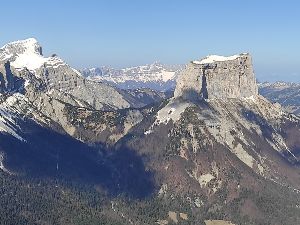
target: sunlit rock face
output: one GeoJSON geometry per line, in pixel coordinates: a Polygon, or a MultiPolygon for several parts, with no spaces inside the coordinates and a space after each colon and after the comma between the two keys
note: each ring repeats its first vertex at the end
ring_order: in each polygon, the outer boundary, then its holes
{"type": "Polygon", "coordinates": [[[174,97],[182,97],[190,99],[200,98],[209,99],[220,99],[235,98],[239,99],[246,98],[255,98],[258,94],[258,90],[253,70],[251,56],[248,54],[242,54],[226,57],[213,55],[205,58],[199,61],[193,61],[188,64],[186,68],[178,78],[176,87],[174,97]]]}

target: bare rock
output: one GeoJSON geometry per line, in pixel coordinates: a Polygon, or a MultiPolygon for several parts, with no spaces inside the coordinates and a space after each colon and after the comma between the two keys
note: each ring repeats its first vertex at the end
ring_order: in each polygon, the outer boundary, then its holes
{"type": "Polygon", "coordinates": [[[253,70],[251,56],[248,54],[242,54],[228,57],[216,56],[209,56],[199,61],[193,61],[188,64],[186,68],[178,78],[176,87],[174,97],[179,97],[181,96],[188,99],[195,99],[199,98],[210,99],[244,98],[255,97],[258,95],[258,90],[253,70]]]}

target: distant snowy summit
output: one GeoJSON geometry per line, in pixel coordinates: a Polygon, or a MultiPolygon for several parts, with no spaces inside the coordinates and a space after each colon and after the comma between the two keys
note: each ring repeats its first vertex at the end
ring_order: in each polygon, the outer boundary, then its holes
{"type": "Polygon", "coordinates": [[[108,83],[116,86],[123,89],[129,89],[148,88],[161,91],[165,91],[171,89],[175,87],[176,80],[180,72],[183,70],[184,66],[182,65],[165,65],[158,62],[154,62],[154,63],[146,65],[126,68],[120,69],[116,69],[108,67],[100,67],[96,68],[84,69],[81,71],[84,76],[91,80],[95,81],[108,83]]]}
{"type": "MultiPolygon", "coordinates": [[[[37,70],[44,66],[47,67],[51,67],[68,66],[65,62],[55,54],[49,57],[44,57],[42,52],[42,48],[38,42],[35,38],[28,38],[28,39],[16,41],[7,44],[0,48],[0,61],[9,61],[14,68],[18,70],[22,70],[25,68],[37,75],[37,70]]],[[[73,70],[79,74],[80,72],[73,70]]]]}
{"type": "Polygon", "coordinates": [[[280,104],[284,107],[286,111],[293,113],[297,115],[300,115],[300,84],[298,83],[286,82],[281,81],[279,82],[271,83],[267,82],[261,83],[259,85],[259,93],[268,99],[273,102],[276,102],[280,104]]]}

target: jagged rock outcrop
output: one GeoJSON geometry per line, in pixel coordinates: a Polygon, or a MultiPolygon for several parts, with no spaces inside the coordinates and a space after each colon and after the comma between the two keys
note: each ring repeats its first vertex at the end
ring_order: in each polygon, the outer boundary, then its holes
{"type": "MultiPolygon", "coordinates": [[[[27,88],[32,84],[35,88],[28,95],[37,95],[37,92],[42,92],[47,94],[54,98],[61,100],[62,95],[63,97],[63,101],[65,101],[76,106],[89,107],[99,110],[108,109],[114,109],[145,106],[143,104],[139,104],[134,97],[127,93],[125,93],[112,86],[102,83],[94,82],[86,79],[75,69],[70,66],[55,54],[49,57],[44,57],[42,53],[42,48],[36,39],[32,38],[28,39],[9,43],[0,48],[0,64],[9,63],[10,67],[16,72],[14,74],[18,73],[18,77],[23,79],[23,84],[25,81],[27,88]]],[[[10,74],[5,68],[5,77],[0,75],[1,89],[9,90],[13,84],[10,74]]]]}
{"type": "Polygon", "coordinates": [[[0,93],[3,93],[5,91],[9,91],[13,90],[15,86],[14,77],[13,73],[12,72],[10,67],[10,63],[8,62],[4,63],[6,64],[0,64],[0,93]]]}
{"type": "Polygon", "coordinates": [[[256,80],[254,76],[251,57],[249,54],[241,54],[228,57],[216,56],[209,56],[199,61],[193,61],[187,65],[187,67],[178,78],[176,87],[174,97],[182,97],[190,99],[200,98],[209,99],[214,99],[243,98],[256,97],[258,94],[258,89],[256,84],[256,80]]]}
{"type": "Polygon", "coordinates": [[[21,73],[20,73],[14,69],[11,65],[9,61],[3,62],[0,61],[0,94],[16,92],[17,91],[21,92],[25,89],[23,89],[25,80],[23,77],[24,74],[25,76],[26,71],[24,71],[21,73]]]}
{"type": "MultiPolygon", "coordinates": [[[[0,111],[2,106],[12,103],[20,104],[16,101],[12,101],[12,99],[21,99],[27,103],[18,112],[18,114],[31,118],[35,121],[42,124],[51,127],[54,123],[59,125],[65,132],[79,139],[84,139],[83,131],[78,132],[75,123],[79,117],[83,118],[87,115],[92,114],[96,111],[111,111],[133,107],[134,108],[142,107],[146,105],[145,101],[140,99],[142,96],[133,92],[122,90],[100,82],[94,82],[85,78],[75,69],[71,67],[56,55],[49,57],[42,56],[42,49],[37,40],[32,38],[24,40],[10,43],[4,46],[0,50],[0,111]],[[74,112],[81,111],[87,111],[90,113],[77,113],[70,118],[70,111],[74,112]]],[[[112,137],[112,141],[116,140],[126,133],[131,125],[125,124],[122,128],[122,124],[118,124],[118,127],[110,125],[107,129],[102,126],[94,126],[92,134],[91,130],[86,136],[95,136],[94,140],[102,138],[100,134],[103,130],[106,134],[105,137],[109,135],[108,129],[117,134],[116,137],[112,137]]],[[[13,109],[5,113],[9,115],[13,113],[13,109]]],[[[139,116],[136,116],[135,121],[139,121],[139,116]]],[[[103,113],[101,112],[96,112],[97,115],[103,113]]],[[[4,131],[9,130],[5,127],[4,131]]],[[[13,104],[12,109],[16,106],[13,104]]]]}

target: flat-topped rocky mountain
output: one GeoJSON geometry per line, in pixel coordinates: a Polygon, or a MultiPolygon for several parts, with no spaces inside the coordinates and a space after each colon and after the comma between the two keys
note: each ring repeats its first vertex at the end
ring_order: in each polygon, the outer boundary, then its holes
{"type": "Polygon", "coordinates": [[[205,99],[249,98],[255,98],[258,94],[258,90],[255,77],[253,71],[251,56],[247,54],[234,55],[236,56],[225,57],[212,55],[205,58],[199,61],[193,61],[187,65],[187,67],[179,77],[177,83],[174,95],[175,97],[182,96],[189,98],[194,98],[201,97],[205,99]]]}

